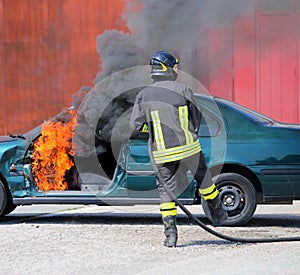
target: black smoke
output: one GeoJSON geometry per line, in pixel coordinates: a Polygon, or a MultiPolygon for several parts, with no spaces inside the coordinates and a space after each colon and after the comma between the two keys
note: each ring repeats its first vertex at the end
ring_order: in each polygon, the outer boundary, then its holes
{"type": "Polygon", "coordinates": [[[125,73],[116,77],[110,77],[114,73],[131,67],[148,64],[152,53],[161,50],[166,50],[177,56],[180,61],[180,70],[192,75],[201,81],[206,77],[207,67],[205,59],[209,28],[220,28],[235,21],[240,14],[253,12],[255,0],[172,0],[168,1],[154,0],[127,0],[123,20],[127,21],[128,32],[113,30],[108,30],[96,37],[96,47],[101,60],[101,69],[94,81],[95,87],[89,91],[87,99],[81,107],[78,114],[78,125],[75,130],[76,135],[75,140],[77,156],[88,157],[95,153],[100,157],[102,164],[116,159],[116,153],[113,157],[112,141],[111,137],[117,121],[125,112],[123,129],[117,129],[119,137],[128,136],[128,124],[130,113],[125,113],[133,104],[135,96],[141,87],[137,87],[129,92],[125,90],[116,97],[114,92],[122,84],[125,88],[131,82],[151,83],[149,75],[140,74],[135,77],[125,73]],[[105,109],[105,113],[100,111],[105,109]]]}
{"type": "Polygon", "coordinates": [[[97,51],[101,57],[102,63],[102,67],[95,80],[96,83],[111,73],[133,66],[148,64],[149,58],[152,53],[161,50],[166,50],[176,55],[180,60],[180,69],[198,78],[200,70],[206,71],[206,64],[203,60],[206,54],[207,40],[207,32],[213,28],[220,28],[235,21],[240,14],[247,14],[254,11],[255,0],[185,0],[173,0],[169,1],[153,0],[130,0],[126,2],[126,8],[123,15],[123,19],[127,22],[127,26],[130,32],[126,33],[122,31],[113,30],[109,30],[97,36],[96,41],[97,47],[97,51]]]}

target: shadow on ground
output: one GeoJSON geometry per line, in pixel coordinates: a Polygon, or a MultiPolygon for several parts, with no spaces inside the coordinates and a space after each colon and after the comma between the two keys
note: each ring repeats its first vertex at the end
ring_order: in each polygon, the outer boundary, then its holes
{"type": "MultiPolygon", "coordinates": [[[[37,214],[16,214],[12,216],[2,217],[0,219],[0,224],[12,224],[27,223],[58,224],[56,223],[65,224],[71,223],[74,224],[121,224],[138,225],[157,224],[161,224],[161,218],[160,214],[124,213],[113,213],[109,212],[95,213],[65,213],[61,212],[59,213],[35,215],[37,214]]],[[[300,228],[300,215],[278,214],[260,214],[254,216],[247,224],[240,227],[281,227],[300,228]]],[[[177,217],[177,221],[178,225],[191,225],[195,223],[184,214],[179,214],[177,217]]],[[[196,215],[197,218],[204,223],[209,225],[210,223],[204,215],[196,215]]]]}

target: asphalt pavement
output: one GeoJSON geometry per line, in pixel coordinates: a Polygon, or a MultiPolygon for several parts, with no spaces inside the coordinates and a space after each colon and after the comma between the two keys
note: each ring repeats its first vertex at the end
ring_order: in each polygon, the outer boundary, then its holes
{"type": "MultiPolygon", "coordinates": [[[[250,244],[229,242],[211,235],[197,226],[180,211],[178,217],[178,229],[179,233],[178,248],[166,248],[161,245],[164,237],[158,207],[151,205],[127,207],[109,207],[65,205],[20,206],[8,216],[0,219],[0,232],[1,254],[0,260],[1,274],[154,274],[285,274],[299,274],[300,266],[300,242],[284,243],[250,244]]],[[[218,231],[229,235],[247,238],[276,237],[300,235],[300,201],[290,205],[275,205],[259,206],[253,218],[246,226],[234,227],[219,227],[218,231]]],[[[190,206],[189,210],[202,220],[208,223],[200,206],[190,206]]]]}

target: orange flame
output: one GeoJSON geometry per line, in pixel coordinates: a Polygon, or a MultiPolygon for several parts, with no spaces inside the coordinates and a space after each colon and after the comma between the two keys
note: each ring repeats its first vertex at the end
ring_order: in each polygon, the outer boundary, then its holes
{"type": "Polygon", "coordinates": [[[61,121],[54,121],[50,120],[45,123],[42,128],[41,135],[35,143],[32,156],[33,160],[32,165],[32,169],[37,187],[45,191],[54,190],[64,190],[68,189],[68,184],[65,179],[65,173],[75,165],[71,157],[75,154],[72,149],[72,138],[75,121],[76,111],[68,109],[63,112],[70,117],[67,122],[61,121]]]}

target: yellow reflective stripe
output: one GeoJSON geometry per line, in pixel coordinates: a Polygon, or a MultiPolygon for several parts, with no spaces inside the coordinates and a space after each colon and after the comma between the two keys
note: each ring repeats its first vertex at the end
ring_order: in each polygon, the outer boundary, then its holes
{"type": "Polygon", "coordinates": [[[162,70],[160,71],[164,72],[168,70],[166,66],[161,62],[159,62],[162,67],[162,70]]]}
{"type": "Polygon", "coordinates": [[[194,155],[200,152],[201,150],[200,145],[199,148],[185,152],[181,152],[176,154],[170,155],[169,156],[167,155],[159,157],[154,157],[154,160],[156,164],[160,164],[168,162],[177,161],[194,155]]]}
{"type": "Polygon", "coordinates": [[[200,187],[199,192],[203,197],[206,200],[212,200],[218,196],[219,194],[219,192],[216,186],[214,185],[216,184],[212,184],[210,187],[203,189],[201,189],[200,187]]]}
{"type": "Polygon", "coordinates": [[[189,144],[193,142],[193,137],[191,132],[189,131],[188,126],[188,107],[186,106],[180,106],[179,108],[178,106],[179,112],[179,118],[181,126],[182,130],[183,129],[186,139],[186,143],[189,144]]]}
{"type": "Polygon", "coordinates": [[[201,147],[199,146],[194,148],[193,148],[190,150],[182,150],[178,152],[171,154],[166,154],[158,156],[153,156],[155,160],[166,159],[176,158],[181,156],[182,157],[178,159],[186,158],[185,157],[193,155],[200,152],[201,151],[201,147]]]}
{"type": "Polygon", "coordinates": [[[145,123],[144,124],[142,128],[142,132],[149,132],[148,125],[149,124],[145,123]]]}
{"type": "Polygon", "coordinates": [[[177,212],[176,208],[175,210],[167,210],[161,211],[162,218],[163,217],[172,216],[176,216],[177,212]]]}
{"type": "Polygon", "coordinates": [[[187,145],[183,145],[170,148],[163,150],[157,151],[159,150],[152,152],[154,157],[162,157],[168,155],[176,154],[200,148],[201,150],[201,147],[199,142],[197,139],[197,141],[191,144],[187,145]]]}
{"type": "Polygon", "coordinates": [[[153,125],[155,139],[157,147],[157,150],[164,150],[165,148],[165,144],[161,126],[159,114],[157,110],[156,111],[152,111],[150,112],[151,114],[153,125]]]}
{"type": "Polygon", "coordinates": [[[169,203],[164,203],[160,204],[160,209],[162,217],[171,216],[176,216],[177,212],[177,208],[175,204],[175,202],[167,202],[169,203]]]}
{"type": "Polygon", "coordinates": [[[204,200],[212,200],[216,198],[219,194],[218,190],[216,190],[216,191],[209,195],[203,195],[204,200]]]}
{"type": "Polygon", "coordinates": [[[186,131],[186,121],[185,116],[184,107],[180,106],[181,107],[178,107],[179,114],[179,118],[181,127],[183,130],[186,138],[186,142],[189,143],[188,140],[188,135],[186,131]]]}
{"type": "Polygon", "coordinates": [[[168,202],[166,203],[161,203],[160,206],[160,210],[168,209],[173,208],[175,208],[176,205],[175,202],[168,202]]]}
{"type": "Polygon", "coordinates": [[[209,187],[204,189],[199,188],[199,191],[201,195],[206,195],[212,193],[216,188],[215,184],[213,184],[209,187]]]}

